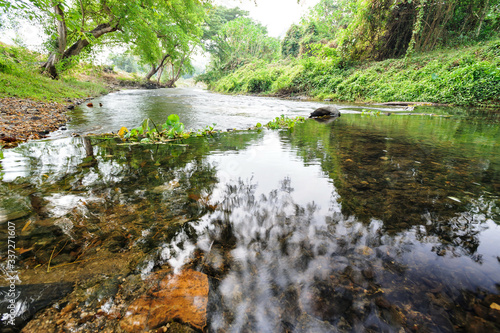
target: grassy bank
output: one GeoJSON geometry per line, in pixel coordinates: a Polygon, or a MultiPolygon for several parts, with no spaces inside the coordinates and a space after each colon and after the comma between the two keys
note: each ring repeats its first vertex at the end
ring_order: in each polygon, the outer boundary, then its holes
{"type": "Polygon", "coordinates": [[[211,80],[209,74],[201,78],[215,91],[229,93],[253,93],[282,96],[305,95],[318,99],[331,99],[335,101],[360,102],[378,102],[401,101],[443,103],[455,105],[476,105],[500,107],[500,39],[469,47],[441,50],[415,55],[406,59],[393,59],[353,64],[348,64],[334,54],[327,57],[311,57],[284,61],[272,64],[261,62],[248,64],[217,80],[211,80]]]}
{"type": "Polygon", "coordinates": [[[65,72],[59,80],[53,80],[41,74],[39,69],[42,58],[39,54],[35,53],[23,48],[13,47],[0,44],[0,98],[7,97],[28,98],[41,101],[61,102],[65,102],[69,99],[77,99],[100,95],[109,92],[106,75],[102,68],[88,65],[80,64],[65,72]]]}

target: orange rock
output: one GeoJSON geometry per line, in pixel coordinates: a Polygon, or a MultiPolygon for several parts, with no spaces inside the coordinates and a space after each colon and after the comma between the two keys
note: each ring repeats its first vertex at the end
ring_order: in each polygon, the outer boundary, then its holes
{"type": "Polygon", "coordinates": [[[188,269],[178,274],[167,275],[162,278],[161,272],[154,275],[160,279],[158,284],[144,295],[137,299],[129,306],[123,319],[121,320],[120,325],[123,330],[129,332],[140,332],[152,329],[157,328],[173,320],[179,320],[196,328],[202,330],[206,325],[206,313],[209,289],[207,276],[202,273],[188,269]]]}
{"type": "Polygon", "coordinates": [[[93,103],[88,103],[87,106],[89,107],[93,107],[93,103]]]}

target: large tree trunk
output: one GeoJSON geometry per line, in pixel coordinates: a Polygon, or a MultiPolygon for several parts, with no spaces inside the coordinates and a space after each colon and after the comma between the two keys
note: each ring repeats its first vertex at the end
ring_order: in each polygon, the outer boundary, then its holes
{"type": "Polygon", "coordinates": [[[52,78],[56,79],[58,76],[56,65],[62,58],[67,44],[67,30],[64,13],[62,9],[58,3],[57,5],[53,6],[54,13],[56,14],[56,18],[57,42],[58,46],[56,51],[52,52],[49,56],[48,60],[42,65],[42,72],[47,71],[52,78]]]}
{"type": "Polygon", "coordinates": [[[158,72],[158,67],[156,67],[153,63],[151,66],[151,69],[145,77],[145,81],[150,81],[151,77],[156,74],[157,70],[158,72]]]}
{"type": "MultiPolygon", "coordinates": [[[[175,85],[175,83],[179,78],[182,71],[184,60],[185,62],[185,56],[181,61],[179,65],[179,67],[176,74],[174,76],[174,71],[172,67],[172,72],[173,76],[172,76],[171,80],[168,81],[166,85],[168,86],[166,87],[173,88],[175,85]]],[[[173,65],[172,66],[173,68],[173,65]]]]}
{"type": "Polygon", "coordinates": [[[145,81],[150,81],[151,77],[157,73],[159,69],[163,67],[166,60],[166,59],[170,57],[169,53],[162,58],[162,59],[159,65],[157,66],[154,65],[156,64],[152,64],[152,67],[150,71],[145,77],[145,81]]]}
{"type": "MultiPolygon", "coordinates": [[[[56,66],[61,60],[71,58],[71,57],[79,54],[84,48],[90,44],[89,40],[85,38],[82,38],[77,41],[66,50],[66,42],[67,38],[66,31],[66,27],[62,10],[59,6],[55,6],[61,13],[55,12],[62,18],[62,22],[58,20],[58,50],[50,55],[47,62],[42,65],[42,71],[47,71],[53,79],[58,79],[58,74],[56,66]]],[[[96,39],[105,34],[113,32],[118,30],[118,23],[113,25],[109,23],[105,23],[99,25],[90,32],[96,39]]]]}

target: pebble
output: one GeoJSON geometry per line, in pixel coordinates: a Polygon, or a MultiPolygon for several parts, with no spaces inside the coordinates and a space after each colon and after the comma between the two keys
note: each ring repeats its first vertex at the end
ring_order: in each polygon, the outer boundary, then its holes
{"type": "Polygon", "coordinates": [[[71,303],[67,305],[61,310],[62,315],[63,314],[64,314],[68,313],[72,311],[76,308],[76,303],[71,303]]]}

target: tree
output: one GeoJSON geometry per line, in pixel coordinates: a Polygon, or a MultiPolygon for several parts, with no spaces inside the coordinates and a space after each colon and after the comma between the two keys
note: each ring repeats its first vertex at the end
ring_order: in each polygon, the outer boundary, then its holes
{"type": "Polygon", "coordinates": [[[347,0],[320,0],[311,10],[303,21],[303,25],[309,22],[315,22],[318,28],[318,32],[323,38],[332,39],[336,36],[337,31],[346,28],[352,19],[353,13],[356,11],[357,1],[347,0]]]}
{"type": "Polygon", "coordinates": [[[293,24],[287,31],[285,36],[282,41],[281,45],[282,53],[283,57],[298,57],[300,49],[300,42],[303,37],[303,33],[302,29],[299,25],[293,24]]]}
{"type": "MultiPolygon", "coordinates": [[[[159,83],[164,66],[175,64],[181,65],[178,70],[181,74],[183,65],[189,63],[189,57],[195,48],[200,42],[202,31],[199,26],[204,18],[204,9],[198,1],[192,0],[171,0],[171,6],[176,9],[168,15],[158,15],[155,20],[150,23],[147,34],[137,35],[133,33],[129,34],[122,34],[122,40],[130,45],[133,53],[140,57],[141,63],[150,66],[151,70],[146,75],[145,80],[148,81],[157,73],[159,83]]],[[[171,81],[171,86],[180,76],[180,74],[173,77],[175,80],[171,81]]]]}
{"type": "Polygon", "coordinates": [[[259,23],[255,22],[249,18],[244,17],[240,17],[236,19],[228,22],[222,26],[217,42],[217,47],[218,53],[212,59],[212,65],[224,71],[229,70],[234,70],[246,62],[256,59],[267,61],[271,61],[279,58],[280,50],[280,45],[278,39],[267,36],[267,29],[259,23]]]}
{"type": "MultiPolygon", "coordinates": [[[[50,55],[42,67],[53,79],[58,77],[59,66],[81,54],[83,50],[102,41],[105,37],[117,32],[130,36],[134,35],[140,40],[142,36],[149,40],[151,35],[151,26],[159,19],[170,17],[175,24],[183,25],[182,16],[177,13],[176,6],[185,2],[180,0],[165,1],[159,0],[131,0],[126,2],[115,0],[80,0],[76,1],[68,0],[29,0],[30,4],[43,13],[46,19],[44,24],[50,34],[50,39],[53,43],[49,47],[50,55]]],[[[187,2],[201,4],[210,0],[192,0],[187,2]]]]}
{"type": "Polygon", "coordinates": [[[481,31],[490,31],[499,27],[495,25],[495,20],[488,20],[487,17],[495,17],[494,13],[499,4],[500,0],[453,0],[447,1],[430,0],[350,0],[356,2],[355,11],[347,28],[339,33],[338,41],[345,58],[358,59],[371,58],[379,60],[411,54],[412,50],[423,51],[435,49],[438,45],[460,42],[460,38],[474,40],[481,38],[481,31]]]}
{"type": "Polygon", "coordinates": [[[237,7],[233,8],[228,8],[221,6],[216,6],[209,9],[202,28],[203,30],[202,42],[205,50],[211,54],[216,55],[220,53],[221,36],[220,35],[222,27],[228,22],[241,17],[248,17],[248,11],[245,11],[237,7]]]}

